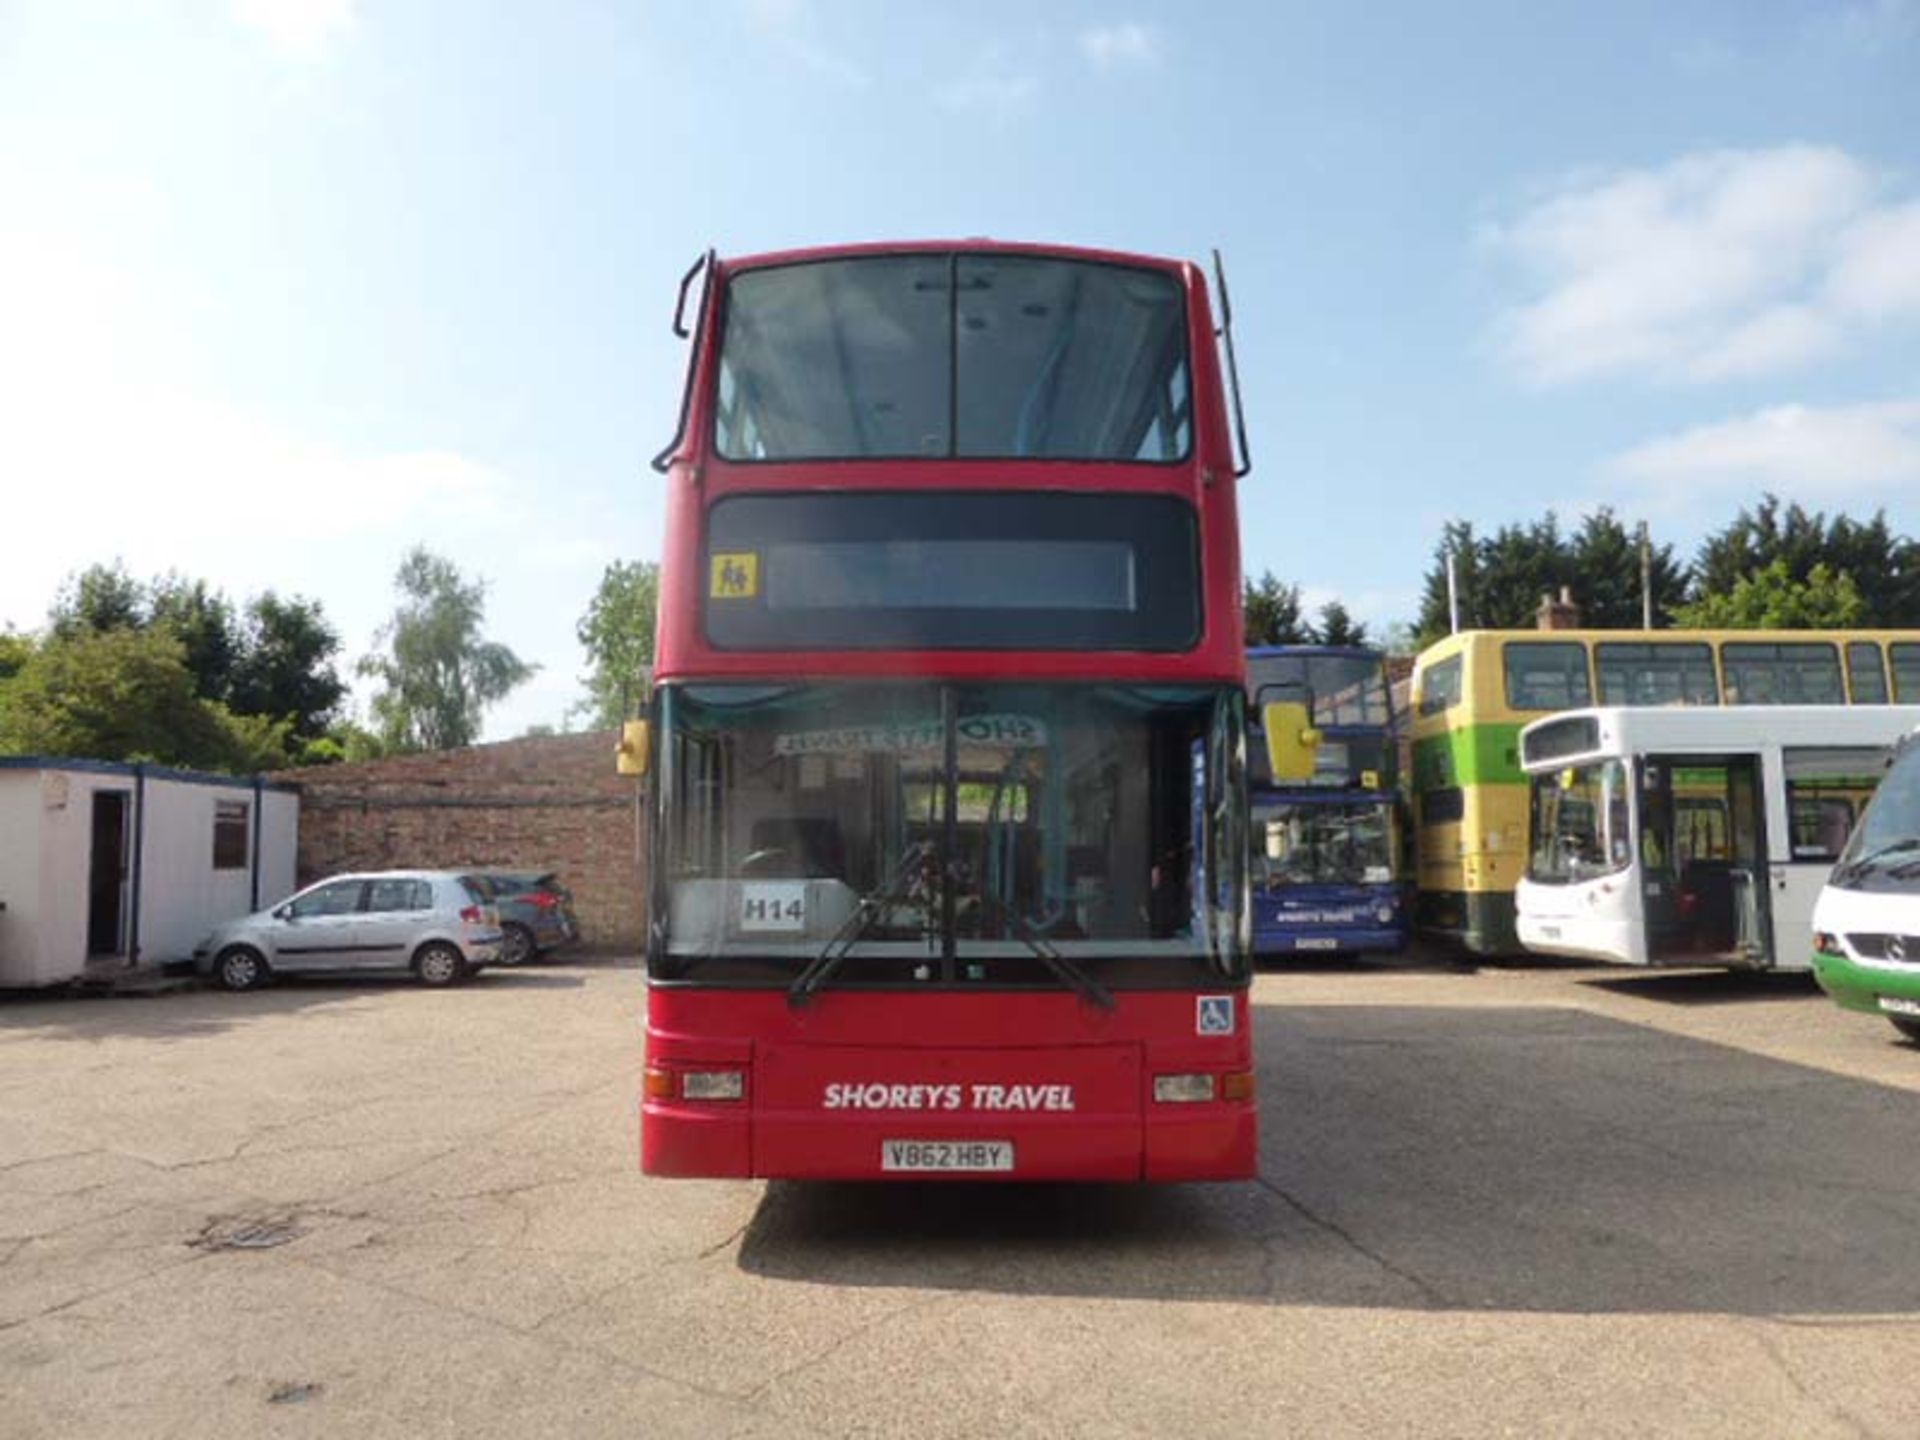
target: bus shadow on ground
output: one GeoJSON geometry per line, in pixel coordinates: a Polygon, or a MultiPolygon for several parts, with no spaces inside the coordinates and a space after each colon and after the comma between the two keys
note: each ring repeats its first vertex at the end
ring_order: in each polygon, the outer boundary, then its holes
{"type": "Polygon", "coordinates": [[[1630,975],[1596,977],[1579,982],[1594,989],[1673,1005],[1704,1006],[1774,1002],[1800,1003],[1820,993],[1811,972],[1772,972],[1676,969],[1635,973],[1630,975]]]}
{"type": "Polygon", "coordinates": [[[1289,1305],[1552,1312],[1858,1316],[1920,1313],[1920,1120],[1912,1094],[1574,1010],[1365,1007],[1258,1010],[1263,1135],[1260,1182],[1214,1186],[771,1184],[741,1244],[739,1265],[766,1278],[855,1286],[1289,1305]]]}

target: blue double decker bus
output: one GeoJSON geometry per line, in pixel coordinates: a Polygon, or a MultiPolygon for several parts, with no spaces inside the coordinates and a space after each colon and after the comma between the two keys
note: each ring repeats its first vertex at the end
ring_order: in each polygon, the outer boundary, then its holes
{"type": "Polygon", "coordinates": [[[1249,784],[1254,954],[1270,958],[1309,953],[1398,952],[1407,945],[1410,906],[1398,794],[1397,747],[1384,654],[1371,648],[1304,646],[1255,647],[1247,652],[1250,713],[1257,719],[1261,705],[1276,701],[1303,704],[1319,734],[1311,778],[1275,780],[1262,745],[1250,745],[1249,784]]]}

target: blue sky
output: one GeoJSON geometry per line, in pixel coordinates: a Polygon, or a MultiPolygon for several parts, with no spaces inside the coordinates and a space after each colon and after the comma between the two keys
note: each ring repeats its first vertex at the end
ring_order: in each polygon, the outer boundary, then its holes
{"type": "Polygon", "coordinates": [[[1683,550],[1763,489],[1920,528],[1920,3],[1210,5],[762,0],[694,5],[381,3],[377,0],[0,0],[0,529],[0,623],[34,628],[64,573],[116,555],[143,576],[174,566],[242,595],[270,585],[320,598],[355,656],[370,648],[401,552],[420,539],[490,583],[490,629],[544,669],[489,721],[492,738],[558,719],[579,691],[573,627],[607,560],[657,555],[662,489],[645,462],[672,429],[684,355],[665,326],[680,271],[707,244],[729,253],[841,240],[983,234],[1228,259],[1256,469],[1242,493],[1246,559],[1381,624],[1409,617],[1442,520],[1488,524],[1609,503],[1683,550]]]}

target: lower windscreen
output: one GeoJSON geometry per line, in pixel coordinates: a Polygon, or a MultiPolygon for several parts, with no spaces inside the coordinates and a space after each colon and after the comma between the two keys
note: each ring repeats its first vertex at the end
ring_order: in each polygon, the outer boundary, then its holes
{"type": "Polygon", "coordinates": [[[1193,646],[1200,634],[1198,545],[1193,509],[1177,496],[1046,492],[759,494],[721,499],[709,512],[705,625],[710,642],[721,648],[769,650],[907,648],[1178,650],[1193,646]]]}
{"type": "Polygon", "coordinates": [[[1217,980],[1238,965],[1245,864],[1239,761],[1244,746],[1239,693],[1224,687],[947,685],[912,682],[806,686],[670,685],[660,691],[653,970],[661,978],[789,984],[824,957],[840,982],[890,984],[1061,984],[1049,958],[1062,956],[1112,984],[1176,985],[1217,980]]]}

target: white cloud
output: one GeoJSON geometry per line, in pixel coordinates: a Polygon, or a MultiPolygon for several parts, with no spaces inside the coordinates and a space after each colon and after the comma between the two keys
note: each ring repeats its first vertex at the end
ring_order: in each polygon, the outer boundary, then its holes
{"type": "Polygon", "coordinates": [[[1843,499],[1920,484],[1920,399],[1831,407],[1784,405],[1723,422],[1696,427],[1645,443],[1611,460],[1604,469],[1609,475],[1674,499],[1706,490],[1774,491],[1791,498],[1816,495],[1843,499]]]}
{"type": "Polygon", "coordinates": [[[321,61],[355,28],[357,0],[230,0],[230,10],[234,20],[263,39],[282,58],[303,62],[321,61]]]}
{"type": "Polygon", "coordinates": [[[1158,34],[1151,28],[1138,22],[1127,21],[1112,25],[1093,27],[1080,32],[1079,45],[1083,56],[1097,69],[1106,70],[1153,66],[1161,58],[1158,34]]]}
{"type": "Polygon", "coordinates": [[[1920,201],[1866,215],[1840,237],[1835,263],[1826,283],[1826,295],[1834,307],[1874,321],[1920,315],[1920,201]]]}
{"type": "Polygon", "coordinates": [[[1508,310],[1496,327],[1500,348],[1519,373],[1534,383],[1554,384],[1613,375],[1659,380],[1707,381],[1783,372],[1840,351],[1867,320],[1920,317],[1920,205],[1887,203],[1878,177],[1859,161],[1837,149],[1792,145],[1769,150],[1692,154],[1658,169],[1576,177],[1486,237],[1493,252],[1519,270],[1529,294],[1508,310]]]}

